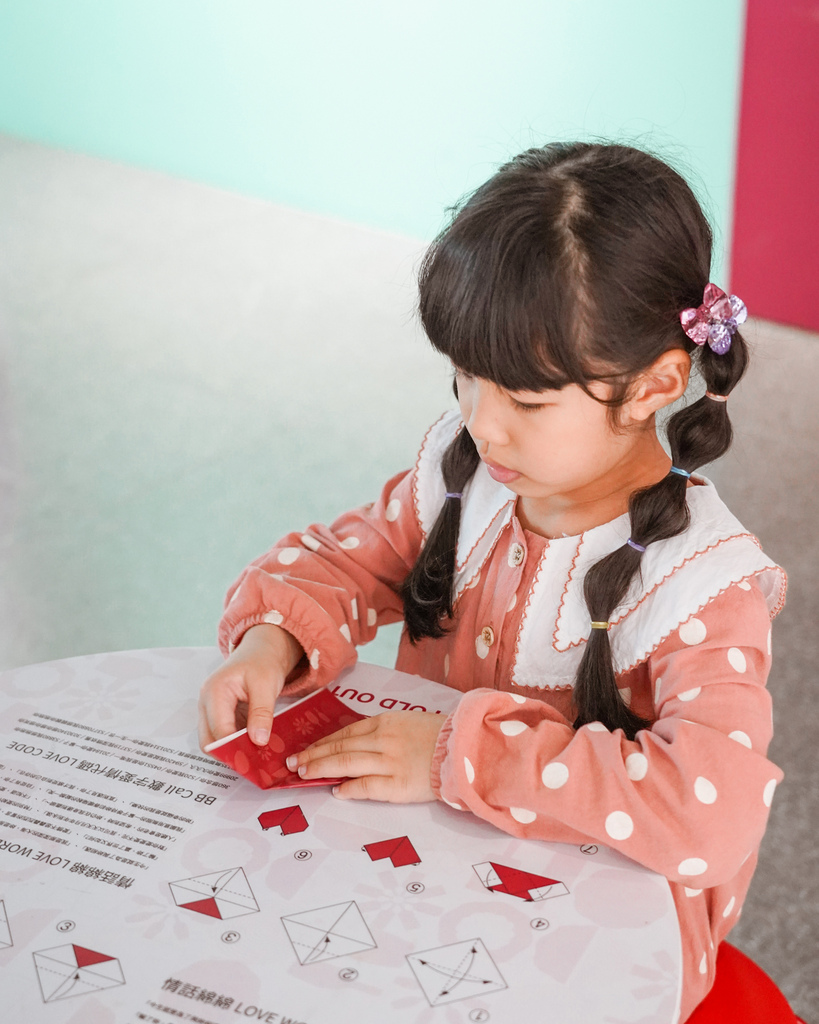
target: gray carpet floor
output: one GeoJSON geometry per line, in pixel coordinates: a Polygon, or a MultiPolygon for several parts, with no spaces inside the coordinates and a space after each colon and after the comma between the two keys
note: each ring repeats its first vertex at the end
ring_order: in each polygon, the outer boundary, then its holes
{"type": "MultiPolygon", "coordinates": [[[[413,317],[413,275],[423,244],[119,165],[0,137],[0,664],[6,666],[94,651],[165,645],[212,644],[224,589],[241,567],[282,533],[372,498],[386,477],[409,463],[423,431],[451,401],[447,371],[424,344],[413,317]]],[[[733,940],[768,971],[806,1021],[819,1021],[817,813],[819,782],[814,751],[819,715],[811,688],[819,660],[819,549],[813,531],[819,487],[819,405],[813,392],[819,377],[819,338],[794,329],[752,321],[747,333],[755,348],[754,367],[730,403],[738,437],[730,455],[707,470],[732,508],[790,574],[789,603],[775,625],[772,677],[776,733],[771,755],[787,775],[776,796],[757,874],[733,940]]],[[[398,640],[393,626],[361,653],[366,660],[389,665],[398,640]]]]}

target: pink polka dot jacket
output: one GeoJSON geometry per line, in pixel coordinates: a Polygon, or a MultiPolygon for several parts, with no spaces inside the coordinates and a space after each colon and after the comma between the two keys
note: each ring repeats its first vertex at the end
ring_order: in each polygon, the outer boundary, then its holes
{"type": "MultiPolygon", "coordinates": [[[[668,878],[680,921],[684,959],[684,985],[681,1020],[685,1020],[713,983],[716,948],[739,917],[781,771],[765,757],[772,732],[771,700],[765,685],[771,663],[771,621],[784,604],[786,576],[721,502],[712,484],[700,476],[687,491],[692,523],[682,535],[650,545],[628,595],[611,617],[610,639],[620,695],[652,725],[632,741],[596,722],[573,730],[572,683],[591,626],[581,588],[587,567],[625,542],[629,535],[628,515],[576,536],[548,540],[523,530],[515,515],[516,495],[490,478],[482,463],[464,493],[456,575],[455,628],[442,639],[400,644],[396,668],[458,688],[465,695],[441,731],[432,769],[433,790],[452,807],[473,813],[515,836],[561,842],[606,844],[668,878]]],[[[389,480],[377,502],[341,515],[329,528],[318,524],[289,535],[245,569],[229,592],[218,638],[227,653],[253,624],[272,622],[293,633],[307,657],[288,683],[289,694],[302,693],[326,685],[356,659],[356,646],[372,640],[379,625],[402,620],[402,605],[397,591],[416,558],[445,498],[439,458],[462,423],[455,412],[444,415],[428,432],[414,468],[389,480]]]]}

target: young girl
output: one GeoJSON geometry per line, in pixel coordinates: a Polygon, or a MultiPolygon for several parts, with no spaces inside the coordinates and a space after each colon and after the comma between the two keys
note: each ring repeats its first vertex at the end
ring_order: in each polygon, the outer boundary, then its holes
{"type": "Polygon", "coordinates": [[[265,744],[278,693],[301,694],[330,683],[383,623],[405,621],[396,667],[465,692],[450,717],[418,712],[386,713],[348,727],[293,759],[304,778],[351,776],[334,791],[338,797],[399,801],[442,800],[519,837],[574,843],[603,842],[668,878],[679,914],[684,954],[684,1021],[713,983],[716,948],[739,917],[780,771],[765,758],[772,731],[770,699],[765,684],[771,662],[770,621],[784,603],[785,576],[721,502],[711,482],[693,471],[723,454],[732,440],[726,400],[746,369],[747,349],[736,326],[746,318],[743,304],[709,283],[712,234],[684,179],[658,159],[623,145],[553,144],[515,157],[464,203],[427,253],[420,272],[420,313],[430,341],[452,361],[459,412],[446,414],[428,431],[414,468],[389,480],[377,502],[287,537],[245,570],[229,593],[219,636],[228,661],[203,686],[200,717],[202,745],[233,731],[244,706],[252,740],[265,744]],[[670,459],[657,438],[655,415],[685,394],[693,360],[707,389],[667,422],[670,459]]]}

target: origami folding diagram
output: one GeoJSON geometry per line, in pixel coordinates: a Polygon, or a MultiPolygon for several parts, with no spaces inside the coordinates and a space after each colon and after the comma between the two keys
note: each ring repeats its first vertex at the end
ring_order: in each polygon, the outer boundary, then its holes
{"type": "Polygon", "coordinates": [[[258,912],[259,908],[242,868],[234,868],[229,870],[189,877],[169,884],[176,905],[181,908],[223,920],[258,912]]]}
{"type": "Polygon", "coordinates": [[[506,982],[480,939],[472,939],[408,955],[406,959],[426,997],[431,1006],[486,994],[507,988],[506,982]]]}
{"type": "Polygon", "coordinates": [[[69,944],[32,953],[43,999],[47,1003],[103,990],[125,984],[123,973],[118,959],[74,944],[69,944]]]}
{"type": "Polygon", "coordinates": [[[335,785],[345,780],[341,778],[327,778],[304,780],[286,767],[286,757],[301,751],[316,741],[366,717],[350,709],[329,691],[323,688],[296,702],[274,715],[273,730],[266,747],[257,747],[250,739],[245,729],[208,745],[205,750],[262,789],[335,785]]]}
{"type": "Polygon", "coordinates": [[[493,862],[485,862],[473,866],[482,884],[488,889],[495,892],[503,892],[527,901],[537,901],[568,894],[568,888],[560,881],[493,862]]]}
{"type": "Polygon", "coordinates": [[[407,836],[364,845],[362,849],[367,852],[373,862],[389,857],[394,867],[419,864],[421,860],[407,836]]]}
{"type": "Polygon", "coordinates": [[[9,947],[13,945],[10,927],[4,901],[0,899],[0,949],[9,947]]]}
{"type": "Polygon", "coordinates": [[[257,817],[261,828],[265,830],[280,826],[282,835],[286,835],[305,831],[309,827],[306,819],[299,805],[294,805],[283,808],[264,812],[257,817]]]}
{"type": "Polygon", "coordinates": [[[281,919],[299,961],[303,965],[376,948],[376,944],[355,902],[350,901],[286,916],[281,919]]]}

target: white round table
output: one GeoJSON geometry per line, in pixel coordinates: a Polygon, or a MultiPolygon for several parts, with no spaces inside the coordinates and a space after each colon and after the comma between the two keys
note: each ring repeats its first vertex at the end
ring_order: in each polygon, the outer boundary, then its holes
{"type": "MultiPolygon", "coordinates": [[[[194,735],[199,684],[222,660],[214,648],[172,648],[78,657],[9,671],[0,676],[0,969],[6,1021],[92,1024],[237,1024],[238,1019],[286,1024],[366,1024],[381,1021],[513,1024],[538,1020],[570,1024],[675,1024],[679,1010],[681,954],[677,920],[667,881],[606,848],[520,841],[442,803],[407,805],[335,801],[327,788],[262,791],[199,752],[194,735]]],[[[369,713],[418,705],[446,713],[460,694],[438,684],[361,663],[339,679],[335,691],[348,705],[369,713]]]]}

